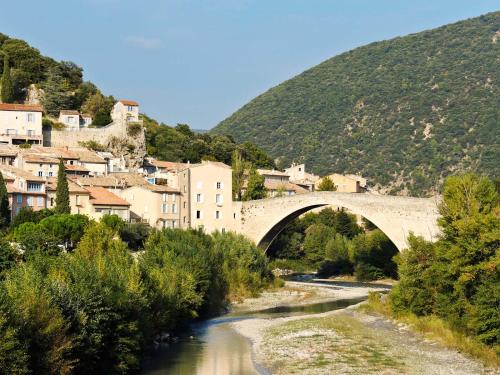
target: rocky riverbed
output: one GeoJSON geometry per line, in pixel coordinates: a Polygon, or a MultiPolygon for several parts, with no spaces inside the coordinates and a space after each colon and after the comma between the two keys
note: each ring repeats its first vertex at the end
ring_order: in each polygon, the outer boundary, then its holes
{"type": "MultiPolygon", "coordinates": [[[[413,332],[405,325],[390,321],[380,316],[363,313],[355,306],[319,314],[271,318],[261,318],[238,321],[230,324],[234,329],[251,340],[255,361],[274,374],[453,374],[500,374],[500,369],[485,368],[482,364],[455,351],[448,349],[413,332]]],[[[287,282],[283,289],[263,293],[261,297],[247,300],[235,306],[235,310],[254,311],[279,306],[284,304],[297,305],[321,303],[334,300],[350,299],[367,296],[370,291],[385,290],[384,286],[372,285],[357,285],[353,283],[326,285],[295,282],[287,282]]]]}

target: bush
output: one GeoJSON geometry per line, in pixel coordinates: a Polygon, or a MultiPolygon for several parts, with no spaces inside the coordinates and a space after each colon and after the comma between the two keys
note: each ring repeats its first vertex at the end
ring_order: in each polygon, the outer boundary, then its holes
{"type": "Polygon", "coordinates": [[[127,126],[127,134],[132,137],[136,137],[137,136],[141,133],[143,128],[140,122],[129,122],[127,126]]]}
{"type": "Polygon", "coordinates": [[[354,270],[354,275],[358,281],[369,281],[381,279],[385,277],[385,276],[381,269],[380,269],[368,263],[360,262],[355,265],[354,270]]]}

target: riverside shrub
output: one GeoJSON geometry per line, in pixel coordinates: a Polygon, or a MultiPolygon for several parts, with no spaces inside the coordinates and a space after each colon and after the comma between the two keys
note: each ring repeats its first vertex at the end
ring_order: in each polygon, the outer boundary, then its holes
{"type": "Polygon", "coordinates": [[[391,293],[392,308],[396,313],[408,311],[420,315],[437,315],[449,323],[452,327],[460,332],[474,336],[483,343],[496,346],[500,345],[500,297],[499,286],[500,264],[500,215],[499,194],[491,180],[471,174],[449,177],[444,184],[443,200],[440,206],[441,218],[439,222],[443,234],[436,243],[429,243],[420,238],[410,238],[410,248],[398,257],[400,283],[391,293]]]}
{"type": "MultiPolygon", "coordinates": [[[[194,319],[213,315],[221,311],[230,295],[254,295],[272,280],[265,255],[251,242],[242,236],[231,233],[208,235],[193,230],[185,231],[178,229],[152,230],[144,244],[144,252],[134,259],[129,249],[117,234],[117,228],[106,220],[101,223],[91,222],[86,224],[73,252],[50,253],[40,250],[46,245],[49,227],[65,229],[59,222],[67,215],[54,215],[49,226],[25,222],[17,230],[29,224],[42,241],[23,262],[7,257],[0,282],[0,373],[27,374],[87,374],[91,373],[124,374],[136,372],[139,368],[142,353],[151,345],[158,334],[177,331],[194,319]]],[[[67,231],[53,231],[52,240],[67,231]]]]}

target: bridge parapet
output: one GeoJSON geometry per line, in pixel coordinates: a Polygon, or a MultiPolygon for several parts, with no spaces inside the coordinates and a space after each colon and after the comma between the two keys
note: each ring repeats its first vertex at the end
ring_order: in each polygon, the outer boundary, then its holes
{"type": "Polygon", "coordinates": [[[288,223],[305,212],[318,207],[329,206],[343,207],[355,214],[359,214],[372,222],[384,232],[394,243],[400,251],[407,247],[407,238],[410,232],[432,241],[436,240],[440,232],[436,222],[439,216],[437,198],[418,198],[356,193],[315,192],[306,194],[244,202],[241,205],[240,231],[252,239],[263,248],[267,248],[274,239],[288,223]]]}

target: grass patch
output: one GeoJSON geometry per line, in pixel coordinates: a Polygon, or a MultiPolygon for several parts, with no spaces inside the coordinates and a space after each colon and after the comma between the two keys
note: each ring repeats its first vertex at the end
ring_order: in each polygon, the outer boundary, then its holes
{"type": "Polygon", "coordinates": [[[408,325],[414,331],[420,333],[427,338],[438,342],[447,347],[469,355],[474,358],[479,360],[485,365],[491,367],[500,367],[500,345],[490,347],[478,342],[472,338],[454,330],[443,320],[438,317],[433,315],[420,317],[410,313],[402,314],[394,314],[391,309],[389,299],[383,299],[380,293],[370,293],[369,297],[366,303],[360,306],[359,309],[366,312],[375,312],[408,325]]]}
{"type": "Polygon", "coordinates": [[[281,369],[283,373],[293,373],[299,369],[306,373],[315,373],[314,369],[321,369],[329,373],[343,372],[346,368],[363,370],[363,373],[376,374],[389,370],[403,370],[405,365],[387,343],[382,340],[372,329],[368,328],[356,319],[348,316],[336,315],[328,317],[300,319],[288,322],[272,328],[265,335],[265,346],[271,349],[273,362],[284,363],[286,367],[281,369]]]}

